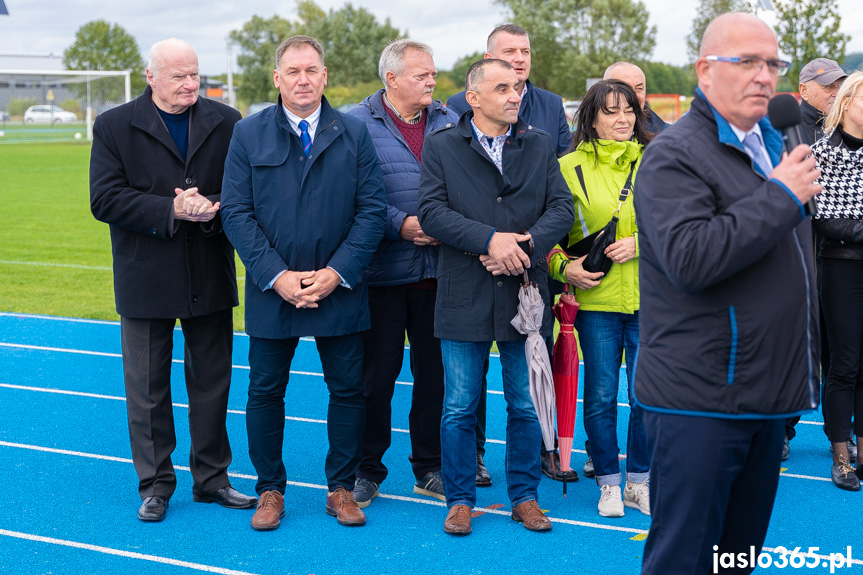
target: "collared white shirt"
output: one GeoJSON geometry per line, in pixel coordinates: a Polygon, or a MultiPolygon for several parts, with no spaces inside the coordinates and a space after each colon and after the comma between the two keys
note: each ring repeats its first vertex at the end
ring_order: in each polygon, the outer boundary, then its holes
{"type": "MultiPolygon", "coordinates": [[[[759,124],[756,123],[752,129],[748,131],[745,131],[737,127],[729,122],[729,125],[737,137],[742,145],[745,137],[752,133],[757,135],[762,147],[763,155],[772,166],[772,162],[765,146],[762,133],[759,124]]],[[[753,156],[752,152],[744,146],[744,149],[753,161],[757,162],[753,156]]]]}
{"type": "Polygon", "coordinates": [[[510,125],[506,133],[502,135],[493,137],[485,135],[476,125],[471,117],[471,125],[475,135],[481,145],[498,169],[501,174],[503,173],[502,166],[502,157],[503,147],[506,140],[512,133],[512,126],[510,125]]]}
{"type": "Polygon", "coordinates": [[[319,121],[322,107],[320,103],[315,111],[306,118],[302,118],[294,114],[282,103],[282,108],[292,128],[299,137],[302,134],[298,124],[304,119],[309,125],[308,133],[313,143],[314,141],[316,131],[319,121]]]}

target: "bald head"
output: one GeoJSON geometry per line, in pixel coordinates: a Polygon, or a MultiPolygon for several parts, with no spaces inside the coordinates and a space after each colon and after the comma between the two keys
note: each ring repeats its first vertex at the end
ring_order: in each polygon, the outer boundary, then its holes
{"type": "Polygon", "coordinates": [[[619,80],[624,82],[630,86],[635,91],[641,106],[644,110],[646,98],[646,82],[644,73],[638,66],[629,62],[621,61],[609,66],[604,73],[603,80],[619,80]]]}
{"type": "Polygon", "coordinates": [[[775,43],[775,33],[767,24],[752,14],[737,12],[731,12],[720,15],[709,23],[703,35],[700,49],[699,57],[714,54],[719,54],[726,45],[735,39],[744,37],[748,34],[755,32],[762,34],[766,33],[772,36],[775,43]]]}
{"type": "Polygon", "coordinates": [[[167,62],[176,57],[187,57],[191,55],[197,62],[197,56],[195,50],[188,42],[175,38],[171,38],[154,43],[150,50],[148,60],[147,69],[149,73],[156,77],[163,68],[167,62]]]}
{"type": "Polygon", "coordinates": [[[707,27],[702,39],[700,55],[695,65],[699,88],[713,108],[731,124],[745,131],[749,130],[766,115],[768,102],[774,96],[780,73],[777,68],[766,65],[767,61],[778,60],[778,47],[775,34],[770,27],[753,15],[742,13],[727,13],[716,18],[707,27]]]}

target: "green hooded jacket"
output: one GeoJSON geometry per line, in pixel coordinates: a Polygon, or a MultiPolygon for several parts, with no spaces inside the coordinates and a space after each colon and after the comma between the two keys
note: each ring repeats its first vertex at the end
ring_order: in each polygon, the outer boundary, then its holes
{"type": "MultiPolygon", "coordinates": [[[[583,142],[572,152],[559,160],[562,173],[573,196],[576,214],[575,222],[568,236],[570,246],[604,227],[609,221],[618,205],[619,195],[630,173],[631,164],[641,159],[644,147],[635,141],[596,140],[596,153],[592,144],[583,142]],[[576,171],[576,166],[581,166],[586,192],[582,187],[576,171]]],[[[630,195],[621,207],[616,239],[632,236],[636,238],[636,258],[622,264],[615,263],[596,287],[586,290],[570,287],[580,305],[580,310],[627,313],[631,314],[639,310],[638,245],[636,220],[632,195],[630,195]]],[[[549,273],[553,278],[566,283],[563,270],[568,258],[556,245],[549,260],[549,273]]],[[[635,186],[638,164],[633,175],[632,193],[636,193],[635,186]]]]}

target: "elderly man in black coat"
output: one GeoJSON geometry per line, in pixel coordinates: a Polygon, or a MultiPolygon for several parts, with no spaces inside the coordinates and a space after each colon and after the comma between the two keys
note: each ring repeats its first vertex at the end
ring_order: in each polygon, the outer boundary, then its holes
{"type": "MultiPolygon", "coordinates": [[[[419,193],[418,218],[424,232],[442,241],[438,269],[438,287],[435,311],[435,337],[440,337],[445,377],[445,394],[441,430],[443,479],[449,512],[443,528],[449,534],[467,534],[471,531],[470,510],[476,503],[476,450],[474,430],[486,359],[493,340],[498,343],[503,369],[504,396],[507,402],[507,479],[513,518],[532,530],[545,531],[552,527],[537,505],[537,488],[540,478],[540,426],[530,397],[524,337],[509,323],[516,314],[521,277],[525,267],[548,303],[545,255],[570,228],[575,217],[572,199],[560,171],[551,137],[518,119],[520,83],[512,66],[503,60],[488,59],[475,63],[468,72],[466,98],[472,109],[461,116],[460,121],[428,137],[424,147],[419,193]],[[518,244],[533,239],[534,251],[530,256],[518,244]]],[[[547,315],[543,321],[542,336],[550,335],[553,319],[547,315]]]]}
{"type": "Polygon", "coordinates": [[[143,502],[137,513],[141,521],[162,521],[177,483],[170,455],[176,447],[170,385],[174,328],[179,318],[185,339],[185,378],[189,398],[190,456],[194,501],[215,502],[230,508],[251,508],[257,500],[233,490],[226,472],[232,457],[226,429],[227,400],[231,376],[232,308],[238,304],[233,249],[222,232],[218,213],[225,156],[239,112],[227,106],[199,98],[198,56],[189,44],[172,38],[155,44],[151,49],[147,71],[148,87],[138,99],[104,113],[96,118],[90,168],[91,211],[98,220],[109,223],[112,243],[116,308],[121,318],[122,351],[131,447],[143,502]]]}

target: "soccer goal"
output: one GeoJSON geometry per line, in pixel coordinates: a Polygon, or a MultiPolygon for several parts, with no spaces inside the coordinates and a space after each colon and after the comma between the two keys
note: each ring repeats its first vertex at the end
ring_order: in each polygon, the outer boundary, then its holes
{"type": "Polygon", "coordinates": [[[131,100],[130,71],[65,71],[0,69],[0,144],[9,143],[91,140],[93,119],[100,113],[131,100]]]}

